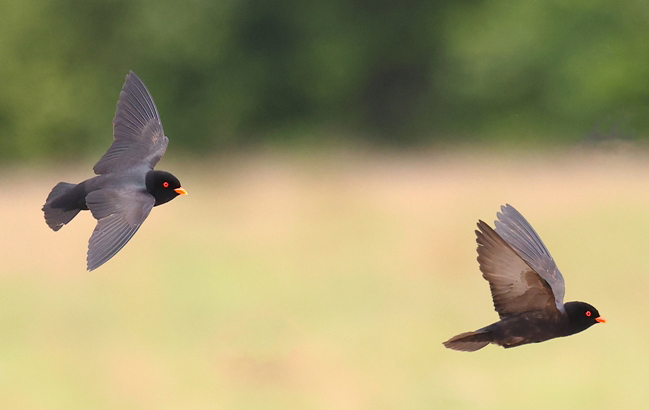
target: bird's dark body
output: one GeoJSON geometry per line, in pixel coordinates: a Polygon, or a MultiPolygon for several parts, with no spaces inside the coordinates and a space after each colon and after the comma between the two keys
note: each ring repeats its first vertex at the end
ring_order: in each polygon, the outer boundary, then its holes
{"type": "MultiPolygon", "coordinates": [[[[92,192],[105,188],[125,186],[134,186],[138,190],[145,192],[146,188],[145,179],[140,176],[136,173],[123,173],[121,174],[113,174],[101,175],[90,178],[75,185],[62,182],[55,187],[50,195],[52,199],[51,201],[49,196],[47,202],[49,208],[62,210],[64,212],[75,212],[74,215],[82,210],[90,210],[85,198],[92,192]],[[62,193],[56,193],[57,186],[63,188],[62,193]]],[[[56,220],[54,225],[47,221],[53,230],[58,230],[64,224],[69,222],[69,220],[60,224],[56,220]]],[[[46,221],[48,215],[46,213],[46,221]]]]}
{"type": "MultiPolygon", "coordinates": [[[[145,193],[154,191],[154,178],[163,171],[149,171],[143,179],[139,173],[127,173],[120,175],[101,175],[86,180],[76,185],[70,184],[70,187],[61,194],[55,197],[50,203],[51,208],[58,208],[64,211],[74,211],[89,210],[86,199],[89,193],[103,188],[112,186],[121,187],[128,185],[132,185],[135,189],[145,193]]],[[[155,200],[154,207],[163,204],[171,200],[176,195],[169,195],[165,197],[161,195],[154,195],[155,200]]]]}
{"type": "Polygon", "coordinates": [[[502,207],[496,222],[496,231],[480,220],[476,232],[478,247],[478,261],[484,278],[489,282],[494,306],[500,317],[500,321],[472,332],[461,333],[444,342],[446,348],[463,351],[476,351],[491,343],[509,348],[531,343],[536,343],[559,337],[571,335],[582,331],[597,323],[605,322],[594,307],[584,302],[573,302],[563,303],[565,287],[563,278],[550,254],[534,230],[518,211],[509,205],[502,207]]]}
{"type": "Polygon", "coordinates": [[[554,338],[567,335],[568,327],[568,321],[566,316],[560,315],[552,315],[542,311],[533,311],[507,317],[480,330],[490,334],[493,343],[508,348],[530,343],[536,343],[548,340],[554,338]]]}

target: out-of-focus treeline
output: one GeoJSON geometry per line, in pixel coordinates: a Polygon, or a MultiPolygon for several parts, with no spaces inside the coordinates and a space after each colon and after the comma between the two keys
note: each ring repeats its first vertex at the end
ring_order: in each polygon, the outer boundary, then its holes
{"type": "Polygon", "coordinates": [[[209,151],[262,142],[285,144],[350,139],[399,145],[436,142],[502,140],[571,141],[615,135],[626,138],[649,137],[649,8],[644,0],[620,2],[574,0],[550,1],[508,0],[477,1],[309,0],[185,0],[23,0],[0,2],[0,158],[64,157],[106,149],[110,142],[110,122],[125,74],[131,69],[141,77],[154,96],[165,127],[175,149],[209,151]]]}

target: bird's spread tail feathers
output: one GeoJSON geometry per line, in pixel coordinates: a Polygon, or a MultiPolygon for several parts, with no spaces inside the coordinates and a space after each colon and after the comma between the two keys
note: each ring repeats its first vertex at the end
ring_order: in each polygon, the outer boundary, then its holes
{"type": "Polygon", "coordinates": [[[58,231],[63,225],[68,223],[77,215],[80,210],[79,208],[70,209],[67,207],[53,207],[54,200],[55,201],[76,185],[60,181],[52,190],[48,196],[45,204],[42,209],[44,212],[46,222],[51,229],[58,231]]]}
{"type": "Polygon", "coordinates": [[[470,352],[478,350],[484,347],[493,341],[491,332],[484,329],[482,329],[475,331],[462,333],[455,336],[443,343],[445,347],[455,350],[470,352]]]}

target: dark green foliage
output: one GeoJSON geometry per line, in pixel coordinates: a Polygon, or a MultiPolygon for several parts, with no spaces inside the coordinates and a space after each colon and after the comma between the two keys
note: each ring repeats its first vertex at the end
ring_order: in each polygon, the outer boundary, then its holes
{"type": "Polygon", "coordinates": [[[645,137],[649,130],[649,13],[644,2],[634,0],[620,4],[601,1],[401,1],[305,1],[189,0],[184,2],[143,0],[28,0],[0,3],[0,79],[0,158],[64,157],[81,152],[102,152],[110,143],[110,122],[125,74],[132,69],[143,79],[153,94],[174,149],[183,148],[202,152],[260,142],[292,143],[303,138],[312,142],[318,135],[342,138],[354,134],[371,141],[398,145],[462,139],[526,140],[530,138],[574,141],[595,136],[645,137]]]}

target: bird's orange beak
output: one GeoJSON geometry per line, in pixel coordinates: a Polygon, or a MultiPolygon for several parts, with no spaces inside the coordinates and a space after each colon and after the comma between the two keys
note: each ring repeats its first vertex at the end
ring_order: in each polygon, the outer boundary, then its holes
{"type": "Polygon", "coordinates": [[[180,187],[173,190],[180,195],[188,195],[187,191],[184,188],[180,187]]]}
{"type": "Polygon", "coordinates": [[[597,322],[602,323],[606,323],[606,320],[604,318],[600,317],[599,317],[595,319],[596,321],[597,322]]]}

